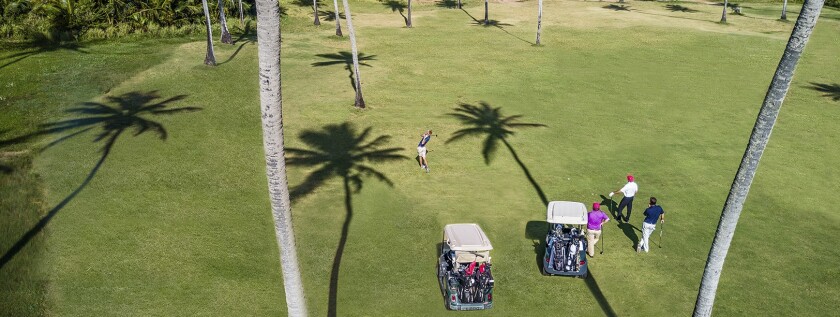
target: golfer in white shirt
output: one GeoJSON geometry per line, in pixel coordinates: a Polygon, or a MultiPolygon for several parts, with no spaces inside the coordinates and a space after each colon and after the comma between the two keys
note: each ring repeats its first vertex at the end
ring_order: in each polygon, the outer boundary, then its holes
{"type": "Polygon", "coordinates": [[[631,174],[627,176],[628,183],[624,185],[621,189],[608,193],[611,198],[616,192],[620,192],[624,196],[620,202],[617,213],[616,217],[620,222],[622,219],[622,212],[625,207],[627,207],[627,216],[622,220],[625,222],[629,222],[632,210],[633,205],[632,205],[634,197],[638,190],[638,185],[634,182],[634,178],[631,174]]]}

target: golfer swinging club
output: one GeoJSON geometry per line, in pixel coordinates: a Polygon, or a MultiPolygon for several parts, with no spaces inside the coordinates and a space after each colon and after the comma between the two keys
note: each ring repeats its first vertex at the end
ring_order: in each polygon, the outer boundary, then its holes
{"type": "Polygon", "coordinates": [[[628,222],[630,218],[633,206],[632,204],[635,195],[638,190],[638,186],[634,181],[634,176],[628,174],[627,177],[628,183],[624,185],[621,189],[609,193],[610,199],[617,192],[621,192],[624,196],[619,204],[617,213],[616,217],[619,222],[622,220],[622,212],[625,207],[627,207],[627,216],[623,220],[624,222],[628,222]]]}
{"type": "Polygon", "coordinates": [[[421,169],[425,170],[428,174],[430,171],[426,156],[427,152],[426,145],[430,141],[432,134],[432,130],[428,130],[428,132],[424,133],[421,137],[421,139],[418,145],[417,150],[421,166],[421,169]]]}

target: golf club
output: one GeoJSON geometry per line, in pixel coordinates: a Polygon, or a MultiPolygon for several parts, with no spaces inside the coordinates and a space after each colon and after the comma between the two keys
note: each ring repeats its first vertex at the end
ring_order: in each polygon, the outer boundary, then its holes
{"type": "Polygon", "coordinates": [[[662,237],[664,230],[664,222],[661,222],[661,227],[659,237],[659,248],[662,248],[662,237]]]}

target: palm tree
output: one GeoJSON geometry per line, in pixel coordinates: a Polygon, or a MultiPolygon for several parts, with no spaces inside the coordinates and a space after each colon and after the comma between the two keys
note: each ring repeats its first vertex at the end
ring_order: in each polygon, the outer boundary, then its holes
{"type": "Polygon", "coordinates": [[[741,212],[761,157],[770,137],[773,128],[786,94],[789,88],[798,61],[816,23],[825,0],[805,0],[803,6],[785,50],[776,70],[752,131],[747,147],[726,200],[705,267],[694,311],[694,316],[710,316],[712,311],[717,288],[725,259],[741,212]]]}
{"type": "Polygon", "coordinates": [[[351,45],[351,47],[355,79],[355,99],[354,106],[362,109],[366,106],[363,98],[360,80],[359,64],[358,59],[358,52],[354,29],[352,25],[352,17],[348,0],[342,0],[345,12],[351,45]]]}
{"type": "Polygon", "coordinates": [[[314,19],[314,25],[319,26],[320,26],[319,14],[318,9],[317,0],[313,0],[314,19]]]}
{"type": "Polygon", "coordinates": [[[484,25],[489,25],[488,11],[488,7],[489,5],[488,0],[485,0],[484,7],[485,11],[484,9],[485,16],[484,14],[484,25]]]}
{"type": "Polygon", "coordinates": [[[723,23],[727,23],[727,16],[728,0],[725,0],[723,7],[722,16],[720,22],[723,23]]]}
{"type": "Polygon", "coordinates": [[[786,10],[787,4],[787,0],[784,0],[783,5],[782,11],[780,19],[786,21],[787,19],[786,10]]]}
{"type": "Polygon", "coordinates": [[[306,178],[302,184],[293,190],[292,197],[299,198],[309,193],[332,177],[341,177],[343,186],[346,215],[331,271],[328,316],[337,316],[337,296],[338,278],[342,256],[348,238],[349,228],[353,215],[352,200],[351,193],[358,193],[362,187],[362,177],[371,176],[391,186],[394,184],[383,174],[365,163],[380,163],[408,158],[397,153],[403,148],[383,148],[390,140],[389,136],[379,136],[368,142],[372,128],[367,128],[359,134],[349,122],[338,125],[327,125],[321,130],[307,130],[300,135],[300,139],[312,149],[300,149],[288,148],[287,150],[291,155],[288,159],[288,164],[306,167],[319,167],[306,178]]]}
{"type": "Polygon", "coordinates": [[[544,1],[540,0],[538,2],[538,19],[537,21],[538,23],[537,32],[535,45],[540,45],[541,43],[540,39],[541,35],[541,26],[542,8],[543,2],[544,1]]]}
{"type": "Polygon", "coordinates": [[[338,0],[334,0],[334,17],[336,24],[336,36],[340,36],[339,37],[343,36],[341,29],[340,22],[340,13],[338,4],[338,0]]]}
{"type": "Polygon", "coordinates": [[[407,27],[410,28],[412,27],[412,14],[411,16],[412,9],[411,0],[407,0],[408,7],[407,8],[407,27]]]}
{"type": "Polygon", "coordinates": [[[145,118],[149,115],[156,116],[196,111],[202,109],[197,107],[168,108],[170,104],[184,99],[187,95],[180,95],[156,102],[160,97],[155,90],[149,92],[132,92],[113,97],[107,97],[108,102],[117,106],[110,106],[104,103],[87,102],[78,107],[67,110],[70,114],[82,115],[82,117],[56,122],[44,124],[39,131],[13,139],[0,141],[0,147],[9,144],[22,142],[37,136],[56,134],[71,131],[75,131],[49,143],[43,150],[58,143],[99,127],[102,131],[94,137],[94,142],[104,141],[101,157],[80,185],[46,214],[13,245],[0,259],[0,269],[6,264],[36,236],[42,231],[51,220],[89,184],[107,159],[111,150],[120,136],[131,129],[135,136],[151,131],[157,133],[160,140],[167,140],[168,132],[161,123],[145,118]]]}
{"type": "Polygon", "coordinates": [[[279,247],[288,316],[308,316],[296,250],[291,215],[290,199],[285,165],[282,112],[282,98],[280,80],[280,51],[281,47],[280,24],[280,10],[278,0],[256,0],[257,16],[258,59],[259,65],[260,105],[263,129],[263,138],[269,194],[277,241],[279,247]]]}
{"type": "Polygon", "coordinates": [[[207,35],[207,51],[204,63],[206,65],[215,66],[216,62],[212,40],[212,32],[210,18],[209,9],[207,4],[207,0],[202,0],[203,10],[204,10],[205,20],[207,35]]]}
{"type": "Polygon", "coordinates": [[[219,14],[220,18],[221,30],[221,42],[227,44],[232,44],[231,35],[227,27],[226,23],[226,19],[224,11],[224,5],[223,0],[218,0],[219,14]]]}
{"type": "Polygon", "coordinates": [[[547,205],[548,201],[544,193],[531,174],[508,141],[508,138],[515,133],[513,129],[518,128],[545,127],[546,125],[535,123],[523,123],[517,122],[523,115],[515,115],[506,117],[501,114],[500,107],[492,107],[485,102],[481,102],[481,107],[463,103],[459,107],[452,109],[456,112],[447,114],[455,118],[468,127],[456,131],[445,143],[449,143],[463,138],[467,136],[484,136],[486,137],[483,143],[482,154],[487,165],[489,163],[498,147],[499,142],[502,142],[510,152],[518,164],[523,170],[527,178],[535,189],[542,202],[547,205]]]}
{"type": "Polygon", "coordinates": [[[238,3],[239,14],[240,22],[240,26],[243,27],[244,27],[244,13],[242,4],[242,0],[239,0],[238,3]]]}

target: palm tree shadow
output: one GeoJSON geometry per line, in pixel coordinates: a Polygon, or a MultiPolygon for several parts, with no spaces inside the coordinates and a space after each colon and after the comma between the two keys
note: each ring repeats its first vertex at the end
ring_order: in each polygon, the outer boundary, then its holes
{"type": "Polygon", "coordinates": [[[616,312],[613,309],[606,298],[598,285],[593,273],[592,267],[590,265],[587,277],[584,280],[587,287],[593,295],[601,308],[605,315],[609,317],[613,317],[617,316],[616,312]]]}
{"type": "Polygon", "coordinates": [[[407,6],[400,1],[396,0],[379,0],[383,5],[391,9],[392,12],[397,12],[401,15],[407,25],[408,19],[403,13],[407,6]]]}
{"type": "MultiPolygon", "coordinates": [[[[316,54],[317,57],[327,59],[327,61],[317,62],[310,64],[314,67],[320,67],[343,64],[349,73],[348,77],[349,77],[350,84],[354,91],[356,89],[354,80],[353,61],[353,57],[351,52],[341,51],[337,53],[321,54],[316,54]]],[[[362,66],[373,67],[366,63],[364,62],[376,60],[376,55],[366,55],[360,51],[358,54],[359,65],[362,66]]]]}
{"type": "Polygon", "coordinates": [[[0,62],[6,62],[0,66],[0,70],[25,59],[29,57],[44,53],[62,50],[74,51],[79,53],[88,54],[79,43],[73,42],[56,42],[43,40],[27,43],[28,50],[9,55],[2,58],[0,58],[0,62]]]}
{"type": "Polygon", "coordinates": [[[506,117],[501,114],[500,107],[493,107],[485,102],[480,102],[481,107],[464,103],[453,109],[455,112],[447,114],[457,119],[466,127],[455,132],[445,143],[449,143],[463,138],[467,136],[482,136],[486,137],[483,144],[482,153],[485,162],[488,166],[498,148],[499,141],[505,145],[537,193],[542,203],[547,207],[548,199],[539,185],[507,139],[516,133],[512,130],[516,128],[547,127],[543,124],[533,123],[523,123],[517,122],[523,115],[515,115],[506,117]]]}
{"type": "Polygon", "coordinates": [[[439,7],[444,8],[452,9],[457,7],[457,2],[454,0],[440,0],[435,2],[435,6],[439,7]]]}
{"type": "Polygon", "coordinates": [[[510,32],[503,27],[508,26],[514,26],[511,24],[502,22],[497,20],[491,19],[486,23],[482,20],[478,20],[470,15],[473,20],[472,24],[474,26],[489,27],[493,27],[497,28],[501,30],[507,34],[519,40],[535,46],[535,43],[531,42],[516,35],[510,32]]]}
{"type": "Polygon", "coordinates": [[[292,166],[317,167],[302,183],[291,190],[290,197],[295,201],[311,193],[331,178],[338,177],[342,179],[346,215],[337,249],[335,255],[330,277],[328,316],[337,316],[337,289],[341,261],[348,238],[349,228],[353,215],[352,194],[357,193],[362,189],[363,177],[372,177],[393,187],[393,182],[383,174],[367,164],[388,162],[409,158],[399,154],[404,148],[383,148],[390,140],[390,136],[382,135],[368,141],[372,128],[367,128],[359,134],[352,124],[346,122],[341,124],[324,126],[321,130],[307,130],[301,133],[299,137],[310,149],[285,148],[288,154],[287,163],[292,166]]]}
{"type": "Polygon", "coordinates": [[[823,96],[830,98],[834,101],[840,101],[840,84],[823,84],[819,83],[811,82],[811,86],[807,88],[809,88],[819,92],[824,93],[823,96]]]}
{"type": "Polygon", "coordinates": [[[699,12],[698,10],[692,9],[681,5],[675,4],[669,4],[665,6],[666,9],[673,12],[677,12],[694,13],[699,12]]]}
{"type": "Polygon", "coordinates": [[[184,99],[187,95],[180,95],[159,101],[155,101],[161,98],[155,90],[147,92],[132,92],[106,99],[115,106],[94,102],[86,102],[77,107],[66,110],[67,113],[81,117],[44,124],[39,131],[23,136],[1,141],[0,146],[23,143],[35,137],[74,131],[51,142],[39,150],[42,151],[59,143],[98,127],[102,129],[94,138],[93,142],[103,142],[100,158],[80,185],[70,194],[55,206],[18,240],[0,259],[0,269],[25,247],[29,241],[42,231],[52,218],[70,202],[89,184],[106,160],[118,138],[127,131],[133,130],[133,137],[150,131],[155,132],[161,140],[167,140],[168,133],[164,126],[157,122],[144,118],[145,115],[169,115],[184,112],[189,112],[202,110],[198,107],[168,108],[170,104],[184,99]]]}
{"type": "MultiPolygon", "coordinates": [[[[336,17],[336,16],[335,12],[328,10],[321,10],[320,9],[319,14],[324,21],[335,21],[336,17]]],[[[339,12],[338,17],[342,19],[346,19],[344,13],[340,13],[339,12]]]]}
{"type": "Polygon", "coordinates": [[[630,11],[630,6],[624,5],[623,5],[610,4],[603,7],[605,9],[609,9],[615,11],[630,11]]]}

